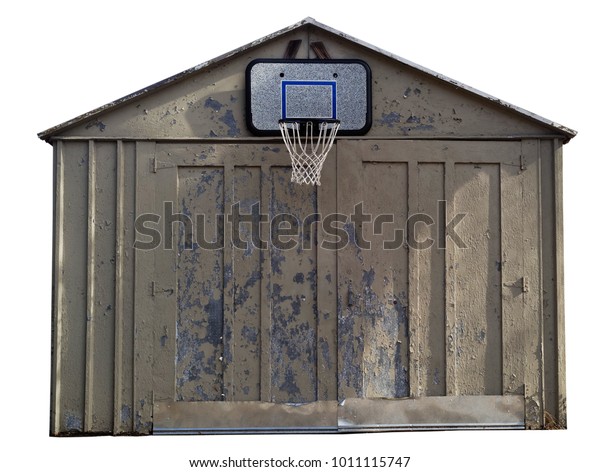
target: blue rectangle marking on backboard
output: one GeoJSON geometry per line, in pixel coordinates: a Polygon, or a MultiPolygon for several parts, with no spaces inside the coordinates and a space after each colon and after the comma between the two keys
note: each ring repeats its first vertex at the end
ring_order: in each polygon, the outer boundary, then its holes
{"type": "Polygon", "coordinates": [[[311,118],[324,119],[337,119],[337,81],[314,81],[292,80],[283,80],[281,83],[281,106],[282,110],[281,115],[282,119],[289,119],[298,118],[307,119],[311,118]]]}

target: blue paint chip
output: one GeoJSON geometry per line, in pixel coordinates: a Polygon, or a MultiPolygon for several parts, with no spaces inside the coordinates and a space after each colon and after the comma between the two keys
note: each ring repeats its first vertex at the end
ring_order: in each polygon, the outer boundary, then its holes
{"type": "Polygon", "coordinates": [[[204,104],[204,108],[209,108],[217,112],[219,112],[223,106],[219,101],[215,100],[211,97],[210,97],[208,98],[207,98],[204,104]]]}
{"type": "Polygon", "coordinates": [[[300,284],[304,283],[304,274],[300,272],[299,272],[294,275],[293,280],[296,283],[300,284]]]}
{"type": "Polygon", "coordinates": [[[65,413],[64,420],[64,425],[67,431],[82,431],[83,427],[83,422],[81,417],[72,413],[65,413]]]}

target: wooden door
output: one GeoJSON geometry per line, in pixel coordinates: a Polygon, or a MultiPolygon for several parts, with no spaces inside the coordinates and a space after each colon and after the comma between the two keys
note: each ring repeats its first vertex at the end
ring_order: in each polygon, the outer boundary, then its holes
{"type": "Polygon", "coordinates": [[[145,145],[150,161],[147,172],[138,172],[138,215],[145,203],[168,224],[160,249],[137,255],[150,291],[148,324],[138,324],[153,335],[153,349],[135,351],[148,362],[152,380],[137,383],[152,393],[154,432],[414,429],[436,427],[517,427],[539,424],[543,408],[541,396],[541,343],[539,175],[537,142],[340,140],[327,158],[320,187],[290,184],[289,155],[276,144],[243,144],[145,145]],[[151,199],[143,189],[145,184],[155,192],[151,199]]]}
{"type": "Polygon", "coordinates": [[[289,156],[283,146],[264,144],[157,145],[152,163],[156,191],[155,208],[161,216],[163,240],[155,256],[153,295],[155,302],[154,417],[155,431],[182,430],[268,430],[335,427],[336,373],[336,294],[335,253],[319,249],[318,216],[335,206],[335,153],[324,170],[322,187],[292,184],[289,156]]]}
{"type": "MultiPolygon", "coordinates": [[[[531,422],[539,421],[541,382],[540,338],[541,310],[539,297],[540,269],[539,253],[540,232],[538,181],[539,165],[535,142],[339,140],[337,145],[338,211],[346,217],[347,243],[338,251],[339,311],[338,367],[339,397],[343,404],[339,415],[351,429],[402,428],[410,401],[376,403],[381,400],[432,397],[426,406],[439,412],[428,421],[450,425],[468,422],[477,425],[495,420],[523,426],[523,396],[530,407],[531,422]],[[494,402],[512,404],[513,419],[501,419],[494,402]],[[460,396],[472,413],[454,414],[451,398],[460,396]],[[491,416],[480,416],[486,409],[491,416]]],[[[410,408],[422,422],[425,409],[414,404],[410,408]]]]}

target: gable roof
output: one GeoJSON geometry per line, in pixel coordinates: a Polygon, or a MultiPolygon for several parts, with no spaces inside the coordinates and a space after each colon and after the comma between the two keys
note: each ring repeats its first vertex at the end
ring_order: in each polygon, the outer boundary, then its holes
{"type": "Polygon", "coordinates": [[[461,89],[498,105],[513,112],[554,130],[565,137],[565,143],[577,135],[576,131],[483,92],[391,53],[318,22],[310,16],[301,21],[288,27],[256,40],[215,58],[205,62],[137,91],[78,116],[65,122],[38,133],[40,139],[48,141],[62,131],[78,125],[111,110],[176,83],[202,70],[226,61],[235,56],[273,39],[308,25],[312,26],[349,41],[437,79],[448,84],[457,89],[461,89]]]}

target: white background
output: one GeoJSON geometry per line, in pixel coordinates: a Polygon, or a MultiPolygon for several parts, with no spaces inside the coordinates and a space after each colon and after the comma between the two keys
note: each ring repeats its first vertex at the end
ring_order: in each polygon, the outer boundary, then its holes
{"type": "Polygon", "coordinates": [[[598,24],[590,1],[555,1],[379,1],[263,1],[79,1],[55,0],[3,3],[0,34],[2,54],[0,192],[1,216],[0,401],[2,468],[82,470],[187,470],[190,458],[249,457],[329,458],[336,456],[411,455],[411,470],[562,470],[596,456],[598,395],[598,291],[598,170],[598,24]],[[565,147],[564,182],[568,407],[569,431],[396,433],[363,435],[305,436],[153,437],[49,438],[52,193],[52,147],[36,138],[37,133],[118,98],[309,17],[327,25],[497,97],[577,130],[580,134],[565,147]]]}

